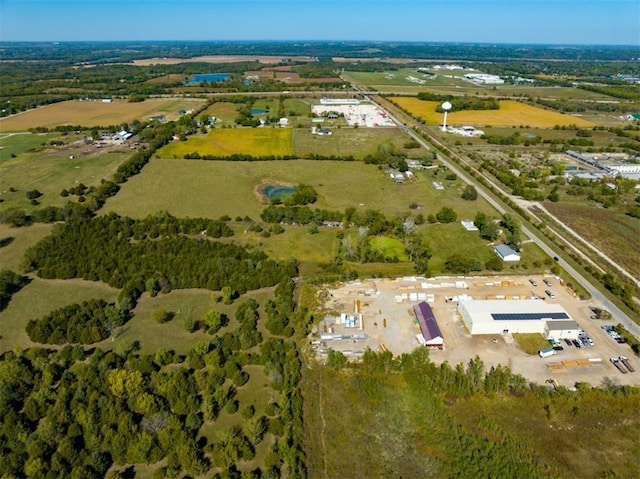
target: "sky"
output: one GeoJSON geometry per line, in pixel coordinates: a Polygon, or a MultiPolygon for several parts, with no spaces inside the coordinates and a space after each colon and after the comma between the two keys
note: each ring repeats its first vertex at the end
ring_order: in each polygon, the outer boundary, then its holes
{"type": "Polygon", "coordinates": [[[0,0],[0,41],[65,41],[226,40],[336,40],[498,43],[620,45],[640,45],[640,0],[347,0],[0,0]]]}

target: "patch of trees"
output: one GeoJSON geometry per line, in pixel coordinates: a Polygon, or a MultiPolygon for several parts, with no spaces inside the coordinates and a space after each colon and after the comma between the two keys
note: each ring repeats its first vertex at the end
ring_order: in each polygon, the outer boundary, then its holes
{"type": "Polygon", "coordinates": [[[89,300],[78,304],[74,304],[58,309],[39,319],[30,320],[26,327],[26,331],[30,339],[35,342],[54,344],[74,343],[91,344],[107,338],[112,334],[114,329],[124,324],[127,319],[127,313],[114,305],[102,300],[89,300]]]}
{"type": "Polygon", "coordinates": [[[147,220],[134,220],[111,214],[102,217],[72,220],[55,230],[53,234],[29,249],[25,255],[25,266],[44,278],[83,278],[89,280],[100,280],[122,290],[120,300],[133,303],[145,289],[149,279],[161,279],[173,288],[206,288],[212,290],[220,290],[227,285],[240,293],[278,284],[284,277],[296,276],[296,266],[294,262],[281,263],[271,260],[261,251],[251,251],[239,246],[201,239],[193,239],[182,236],[180,228],[181,224],[200,227],[204,226],[208,233],[211,225],[221,234],[229,229],[226,224],[212,220],[177,220],[168,215],[164,217],[166,221],[151,218],[147,220]]]}
{"type": "Polygon", "coordinates": [[[391,141],[387,141],[378,145],[375,153],[369,154],[364,157],[364,162],[367,164],[385,165],[397,169],[402,172],[409,170],[406,161],[406,154],[396,149],[395,145],[391,141]]]}
{"type": "Polygon", "coordinates": [[[21,275],[10,270],[0,270],[0,311],[4,310],[8,305],[11,297],[29,282],[29,278],[27,276],[21,275]]]}
{"type": "MultiPolygon", "coordinates": [[[[442,102],[449,101],[452,105],[452,111],[479,110],[500,110],[499,102],[492,98],[482,98],[474,96],[463,95],[465,96],[441,95],[429,92],[418,92],[417,98],[424,101],[435,101],[442,102]]],[[[440,104],[435,111],[442,113],[443,111],[440,104]]]]}
{"type": "Polygon", "coordinates": [[[295,191],[283,199],[279,198],[272,199],[271,203],[275,205],[282,204],[289,206],[302,206],[315,203],[317,200],[317,192],[311,185],[300,184],[295,187],[295,191]]]}
{"type": "Polygon", "coordinates": [[[275,161],[294,160],[299,158],[292,155],[275,155],[255,156],[247,154],[235,154],[220,156],[208,154],[202,155],[198,151],[184,154],[184,159],[198,159],[210,161],[275,161]]]}

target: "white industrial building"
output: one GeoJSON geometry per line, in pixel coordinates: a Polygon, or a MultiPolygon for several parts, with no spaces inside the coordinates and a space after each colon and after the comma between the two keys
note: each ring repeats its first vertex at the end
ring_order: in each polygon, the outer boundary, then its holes
{"type": "Polygon", "coordinates": [[[503,261],[508,262],[517,262],[521,260],[520,254],[513,249],[509,245],[501,244],[494,247],[494,251],[503,261]]]}
{"type": "Polygon", "coordinates": [[[458,312],[472,335],[485,334],[537,333],[545,335],[570,338],[577,337],[579,329],[562,306],[556,303],[549,303],[543,300],[536,299],[534,300],[464,300],[458,302],[458,312]]]}
{"type": "Polygon", "coordinates": [[[464,78],[475,83],[482,84],[504,84],[505,81],[497,75],[486,74],[482,73],[473,73],[469,74],[465,74],[464,78]]]}

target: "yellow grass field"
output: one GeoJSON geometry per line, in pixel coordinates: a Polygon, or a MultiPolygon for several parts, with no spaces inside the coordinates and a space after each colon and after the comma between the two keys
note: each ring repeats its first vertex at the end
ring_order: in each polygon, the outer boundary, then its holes
{"type": "Polygon", "coordinates": [[[163,148],[158,152],[158,156],[164,158],[182,158],[187,154],[197,151],[201,155],[228,156],[234,154],[244,154],[257,157],[293,155],[292,129],[284,128],[230,128],[228,129],[213,129],[206,135],[191,136],[187,141],[176,141],[163,148]]]}
{"type": "Polygon", "coordinates": [[[144,120],[152,116],[163,114],[171,121],[179,116],[178,111],[182,109],[188,110],[197,108],[203,104],[205,100],[195,99],[175,99],[150,99],[142,102],[130,103],[124,100],[116,100],[111,103],[104,103],[100,100],[92,101],[82,101],[76,100],[57,103],[45,106],[0,119],[0,131],[4,132],[13,131],[24,131],[37,127],[53,128],[62,125],[80,125],[87,128],[104,126],[117,125],[125,122],[129,123],[136,119],[144,120]]]}
{"type": "MultiPolygon", "coordinates": [[[[517,126],[524,125],[534,128],[553,128],[556,124],[560,126],[574,124],[580,127],[592,127],[596,125],[580,118],[531,106],[516,101],[506,100],[500,102],[500,110],[482,110],[453,112],[449,113],[447,123],[452,125],[497,126],[517,126]]],[[[415,116],[423,118],[428,124],[441,124],[443,117],[442,113],[435,112],[439,102],[435,101],[423,101],[413,97],[398,97],[391,100],[415,116]]]]}

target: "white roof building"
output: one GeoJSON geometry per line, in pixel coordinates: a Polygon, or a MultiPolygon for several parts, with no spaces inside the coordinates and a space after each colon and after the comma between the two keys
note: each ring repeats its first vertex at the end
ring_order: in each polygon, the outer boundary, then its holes
{"type": "Polygon", "coordinates": [[[521,255],[509,246],[505,244],[501,244],[494,248],[495,253],[505,262],[516,262],[520,261],[521,255]]]}
{"type": "MultiPolygon", "coordinates": [[[[554,325],[555,321],[573,322],[562,306],[556,303],[549,303],[543,300],[538,299],[534,300],[466,300],[458,302],[458,311],[467,327],[472,335],[481,334],[534,333],[544,334],[550,331],[557,331],[554,325]]],[[[564,324],[561,331],[568,330],[570,325],[564,324]]]]}

